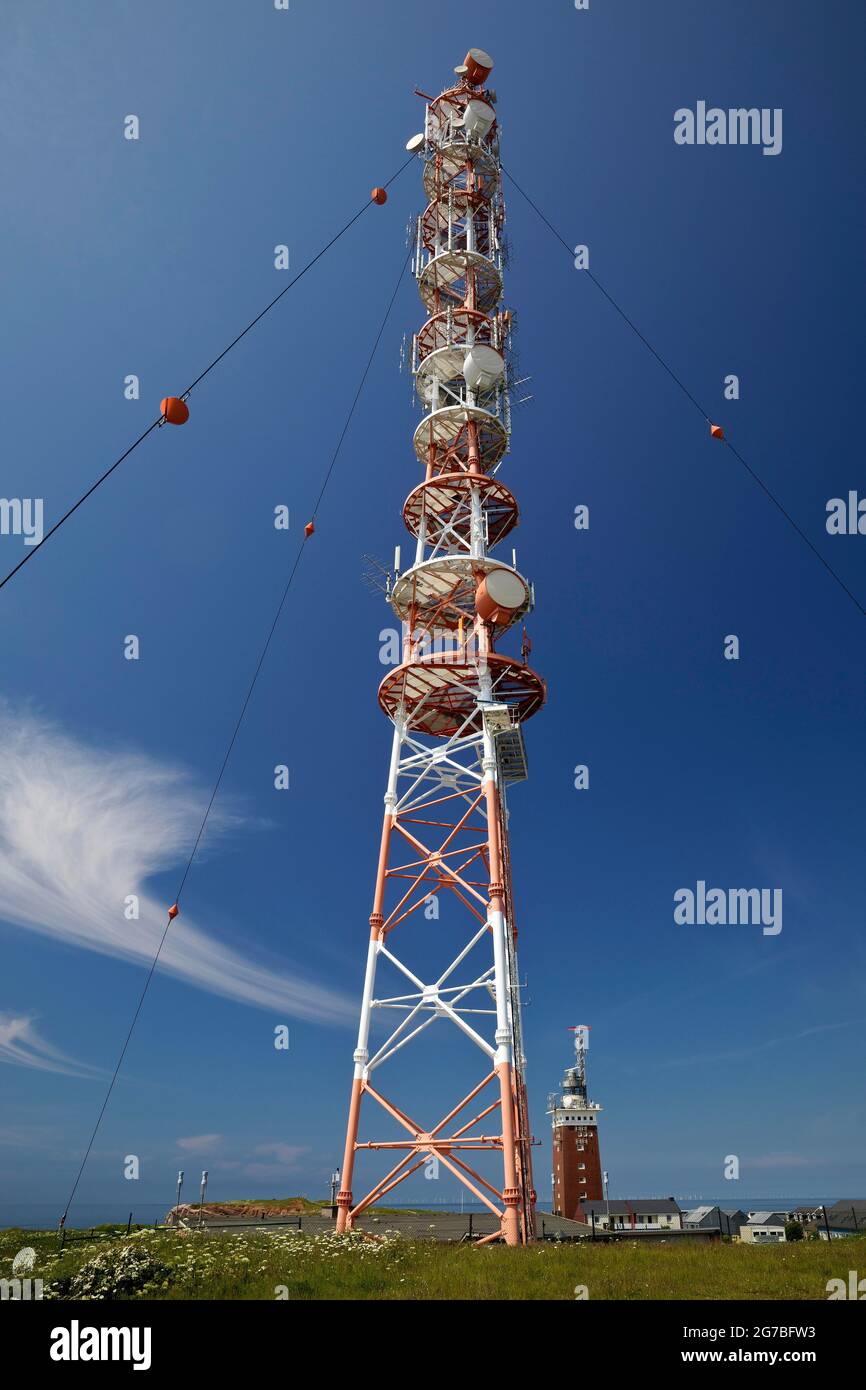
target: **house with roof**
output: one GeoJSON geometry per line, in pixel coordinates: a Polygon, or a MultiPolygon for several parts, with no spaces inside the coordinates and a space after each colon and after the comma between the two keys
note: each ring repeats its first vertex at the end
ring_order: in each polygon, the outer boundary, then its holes
{"type": "Polygon", "coordinates": [[[575,1218],[593,1226],[595,1230],[626,1231],[649,1231],[682,1230],[682,1212],[674,1198],[642,1198],[619,1200],[579,1200],[575,1218]]]}
{"type": "Polygon", "coordinates": [[[718,1230],[721,1234],[732,1238],[738,1236],[740,1229],[748,1220],[746,1213],[739,1209],[722,1209],[717,1205],[703,1205],[682,1214],[683,1228],[695,1230],[709,1229],[718,1230]]]}
{"type": "Polygon", "coordinates": [[[826,1220],[823,1212],[819,1212],[817,1218],[817,1228],[819,1236],[823,1239],[837,1239],[859,1234],[866,1234],[866,1200],[858,1199],[843,1199],[826,1208],[826,1220]]]}
{"type": "Polygon", "coordinates": [[[757,1211],[749,1214],[749,1219],[740,1227],[739,1236],[742,1242],[756,1244],[777,1243],[786,1241],[785,1226],[788,1218],[786,1213],[762,1211],[757,1211]]]}

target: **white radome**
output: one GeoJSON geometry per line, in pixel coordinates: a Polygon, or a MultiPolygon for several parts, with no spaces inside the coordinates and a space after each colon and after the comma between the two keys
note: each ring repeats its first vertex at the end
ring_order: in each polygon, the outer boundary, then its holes
{"type": "Polygon", "coordinates": [[[488,391],[500,380],[504,373],[504,361],[500,353],[487,345],[475,345],[468,351],[463,364],[463,375],[470,389],[488,391]]]}
{"type": "Polygon", "coordinates": [[[488,103],[478,100],[470,100],[465,107],[463,122],[464,130],[468,136],[483,139],[495,121],[495,113],[488,103]]]}

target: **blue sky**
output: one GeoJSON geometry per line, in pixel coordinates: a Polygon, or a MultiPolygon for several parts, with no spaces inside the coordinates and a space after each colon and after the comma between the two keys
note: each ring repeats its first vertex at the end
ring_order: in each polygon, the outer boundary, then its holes
{"type": "MultiPolygon", "coordinates": [[[[855,173],[857,6],[772,0],[696,6],[687,0],[500,3],[468,22],[465,4],[353,3],[296,0],[281,14],[266,0],[37,7],[9,0],[1,17],[4,497],[43,497],[49,525],[284,284],[272,248],[285,242],[296,272],[397,167],[424,111],[412,88],[439,91],[470,44],[492,51],[505,162],[569,242],[589,245],[592,268],[865,603],[866,538],[825,534],[826,501],[865,487],[859,411],[861,184],[855,173]],[[783,152],[675,145],[673,112],[699,102],[784,109],[783,152]],[[722,399],[726,374],[740,376],[740,400],[722,399]],[[123,399],[126,374],[140,376],[141,400],[123,399]],[[123,140],[127,114],[140,116],[141,139],[123,140]]],[[[521,501],[518,564],[536,583],[532,660],[549,682],[549,705],[526,729],[531,776],[510,798],[538,1189],[550,1194],[546,1100],[570,1054],[569,1024],[592,1024],[591,1074],[612,1194],[862,1195],[864,1134],[863,618],[517,193],[509,194],[507,294],[533,401],[518,411],[504,477],[521,501]],[[784,928],[675,925],[673,893],[696,884],[783,890],[784,928]],[[740,1156],[740,1184],[721,1180],[727,1154],[740,1156]],[[721,656],[728,633],[740,636],[739,662],[721,656]],[[573,789],[577,763],[590,766],[590,790],[573,789]],[[590,506],[589,531],[572,526],[579,503],[590,506]]],[[[2,866],[0,870],[0,1223],[60,1213],[143,980],[148,931],[118,913],[118,892],[131,876],[155,913],[171,900],[197,810],[204,806],[256,658],[405,252],[405,225],[422,204],[420,168],[412,168],[192,395],[189,425],[156,432],[0,595],[2,866]],[[291,508],[288,535],[271,525],[277,504],[291,508]],[[141,660],[122,657],[128,633],[141,638],[141,660]]],[[[380,631],[394,620],[359,582],[363,551],[387,557],[404,537],[399,507],[419,476],[410,441],[416,417],[398,346],[422,322],[421,300],[406,277],[224,782],[216,825],[188,881],[171,964],[154,982],[78,1196],[87,1212],[159,1211],[172,1199],[175,1170],[209,1168],[214,1197],[322,1192],[341,1147],[390,731],[375,702],[380,631]],[[273,790],[274,764],[290,766],[290,791],[273,790]],[[273,1028],[288,1023],[290,1051],[274,1051],[273,1028]],[[140,1180],[123,1179],[124,1155],[140,1156],[140,1180]]],[[[417,1109],[433,1115],[451,1092],[423,1070],[410,1079],[417,1109]]],[[[3,573],[24,554],[21,536],[0,536],[3,573]]],[[[450,1196],[418,1180],[412,1199],[450,1196]]]]}

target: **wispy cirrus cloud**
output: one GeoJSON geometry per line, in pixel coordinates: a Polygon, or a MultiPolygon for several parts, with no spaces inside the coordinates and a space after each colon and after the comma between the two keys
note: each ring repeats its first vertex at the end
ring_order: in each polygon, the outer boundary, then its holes
{"type": "Polygon", "coordinates": [[[56,1048],[40,1035],[35,1025],[35,1020],[29,1016],[0,1012],[0,1063],[22,1066],[66,1075],[92,1078],[101,1074],[92,1069],[75,1061],[56,1048]]]}
{"type": "MultiPolygon", "coordinates": [[[[100,749],[70,737],[48,721],[31,714],[19,714],[0,703],[0,918],[70,945],[150,966],[165,925],[166,905],[147,892],[147,881],[156,873],[181,863],[193,845],[207,797],[183,770],[133,752],[100,749]],[[123,905],[130,894],[139,898],[139,920],[126,920],[123,905]]],[[[348,998],[303,976],[288,963],[280,969],[260,963],[196,927],[184,911],[162,949],[159,968],[201,989],[241,1002],[317,1022],[345,1022],[354,1015],[348,998]]]]}
{"type": "Polygon", "coordinates": [[[222,1142],[222,1135],[215,1133],[202,1135],[182,1137],[176,1140],[177,1147],[186,1153],[197,1154],[212,1154],[220,1149],[222,1142]]]}
{"type": "Polygon", "coordinates": [[[767,1039],[740,1048],[710,1053],[689,1053],[680,1057],[661,1060],[654,1064],[657,1070],[666,1070],[724,1061],[742,1061],[761,1053],[783,1045],[787,1046],[805,1039],[854,1027],[862,1027],[866,1022],[866,1016],[853,1019],[812,1026],[795,1033],[767,1039]]]}
{"type": "Polygon", "coordinates": [[[184,1155],[197,1155],[211,1162],[218,1162],[219,1174],[238,1174],[259,1180],[278,1181],[288,1177],[312,1153],[307,1145],[292,1145],[279,1141],[271,1141],[255,1145],[248,1156],[243,1157],[239,1155],[236,1141],[229,1140],[221,1134],[214,1133],[179,1138],[174,1142],[184,1155]]]}

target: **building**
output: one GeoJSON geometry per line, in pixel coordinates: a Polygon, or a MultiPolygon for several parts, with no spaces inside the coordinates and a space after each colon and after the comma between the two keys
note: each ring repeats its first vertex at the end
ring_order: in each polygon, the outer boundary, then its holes
{"type": "Polygon", "coordinates": [[[597,1117],[603,1107],[588,1099],[586,1073],[586,1052],[588,1048],[588,1026],[582,1025],[574,1029],[575,1061],[564,1073],[561,1091],[550,1095],[547,1112],[552,1118],[552,1211],[554,1215],[577,1219],[581,1203],[599,1201],[604,1194],[597,1124],[597,1117]]]}
{"type": "Polygon", "coordinates": [[[746,1213],[738,1209],[722,1209],[718,1206],[705,1205],[683,1213],[683,1229],[710,1229],[719,1230],[721,1234],[732,1238],[738,1236],[741,1228],[748,1220],[746,1213]]]}
{"type": "Polygon", "coordinates": [[[642,1198],[619,1200],[600,1200],[581,1202],[578,1209],[577,1219],[593,1226],[595,1230],[671,1231],[683,1229],[683,1214],[674,1198],[642,1198]]]}
{"type": "Polygon", "coordinates": [[[741,1226],[739,1234],[741,1242],[759,1244],[785,1242],[785,1226],[788,1219],[786,1213],[760,1211],[749,1214],[749,1220],[741,1226]]]}
{"type": "Polygon", "coordinates": [[[866,1234],[866,1201],[859,1199],[845,1199],[816,1212],[817,1230],[821,1238],[826,1239],[843,1238],[858,1234],[866,1234]]]}

